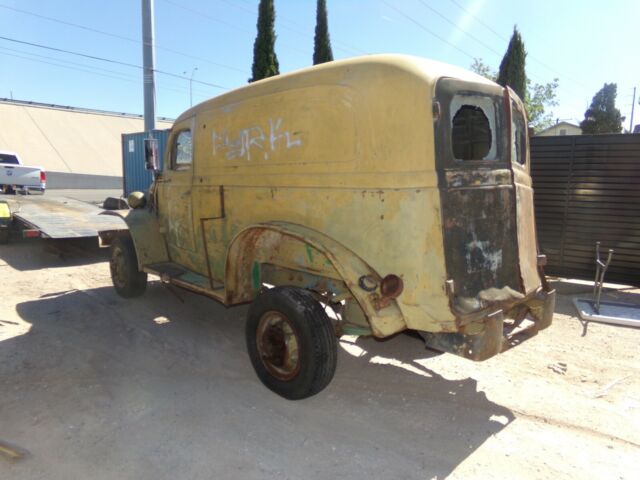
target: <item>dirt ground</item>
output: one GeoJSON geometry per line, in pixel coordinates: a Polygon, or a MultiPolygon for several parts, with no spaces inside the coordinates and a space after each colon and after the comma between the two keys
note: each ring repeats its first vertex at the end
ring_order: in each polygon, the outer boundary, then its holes
{"type": "MultiPolygon", "coordinates": [[[[66,249],[63,255],[42,240],[0,246],[0,444],[25,455],[19,460],[0,453],[0,478],[21,479],[322,479],[564,478],[597,479],[640,478],[640,395],[639,330],[593,323],[585,327],[575,316],[571,296],[588,293],[589,287],[561,281],[553,282],[561,293],[553,326],[513,350],[480,364],[428,351],[417,338],[402,334],[383,342],[365,338],[342,337],[336,376],[327,389],[311,399],[290,403],[263,387],[252,370],[244,345],[245,307],[227,309],[208,299],[181,291],[176,296],[158,282],[151,282],[145,296],[129,301],[119,298],[111,287],[106,256],[66,249]]],[[[606,296],[640,303],[640,291],[617,290],[606,296]]]]}

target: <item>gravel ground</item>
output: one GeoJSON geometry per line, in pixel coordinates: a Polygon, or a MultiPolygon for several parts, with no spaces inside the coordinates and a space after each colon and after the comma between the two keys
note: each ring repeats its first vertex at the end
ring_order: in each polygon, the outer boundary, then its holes
{"type": "MultiPolygon", "coordinates": [[[[3,280],[0,307],[0,478],[49,480],[78,478],[105,479],[375,479],[510,478],[599,479],[638,478],[640,451],[640,366],[638,360],[640,330],[592,323],[585,328],[575,316],[571,296],[588,292],[590,287],[562,281],[553,282],[561,293],[552,327],[514,349],[480,364],[448,355],[435,355],[413,337],[403,334],[385,341],[351,337],[341,338],[337,375],[327,389],[313,398],[291,403],[271,393],[256,378],[246,353],[243,332],[246,306],[227,309],[208,299],[182,291],[172,294],[158,282],[152,282],[143,298],[128,301],[118,297],[111,287],[105,253],[60,252],[39,239],[0,247],[0,275],[3,280]],[[2,454],[2,445],[25,455],[18,460],[2,454]]],[[[606,297],[640,303],[640,290],[615,290],[606,297]]]]}

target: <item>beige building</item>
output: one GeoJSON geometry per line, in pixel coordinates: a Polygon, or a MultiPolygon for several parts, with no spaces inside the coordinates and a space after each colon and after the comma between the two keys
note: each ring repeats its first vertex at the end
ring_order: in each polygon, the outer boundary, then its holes
{"type": "Polygon", "coordinates": [[[561,121],[550,127],[537,133],[536,136],[554,136],[577,135],[581,135],[582,131],[580,127],[574,124],[565,121],[561,121]]]}
{"type": "MultiPolygon", "coordinates": [[[[110,112],[6,99],[0,99],[0,150],[17,152],[25,164],[43,167],[47,173],[47,188],[119,188],[122,184],[122,157],[121,134],[144,131],[144,123],[141,115],[110,112]]],[[[157,129],[171,128],[172,121],[168,119],[158,119],[157,129]]]]}

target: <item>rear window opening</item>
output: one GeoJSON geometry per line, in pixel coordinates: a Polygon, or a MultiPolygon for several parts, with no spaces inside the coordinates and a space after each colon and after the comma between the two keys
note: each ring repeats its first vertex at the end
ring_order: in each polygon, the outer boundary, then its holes
{"type": "Polygon", "coordinates": [[[495,131],[496,119],[496,111],[493,100],[489,97],[481,95],[456,95],[452,100],[450,109],[451,115],[451,141],[452,151],[455,159],[465,161],[493,160],[497,159],[496,148],[496,135],[495,131]]]}
{"type": "Polygon", "coordinates": [[[492,141],[491,136],[491,131],[488,119],[481,108],[471,105],[463,105],[455,114],[452,123],[452,147],[455,158],[461,160],[469,160],[482,159],[486,157],[490,150],[492,141]]]}

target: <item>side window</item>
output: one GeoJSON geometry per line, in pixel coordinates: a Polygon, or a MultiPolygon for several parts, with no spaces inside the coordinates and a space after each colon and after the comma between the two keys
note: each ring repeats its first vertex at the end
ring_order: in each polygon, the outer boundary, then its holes
{"type": "Polygon", "coordinates": [[[190,130],[184,130],[179,132],[175,138],[172,150],[172,169],[177,170],[185,170],[191,167],[193,159],[192,135],[190,130]]]}
{"type": "Polygon", "coordinates": [[[457,95],[452,99],[450,108],[451,136],[451,147],[455,159],[464,161],[497,160],[496,130],[497,111],[494,98],[483,95],[457,95]]]}
{"type": "Polygon", "coordinates": [[[512,99],[511,103],[512,113],[512,160],[522,165],[524,165],[526,161],[526,144],[527,126],[523,114],[516,103],[512,99]]]}

